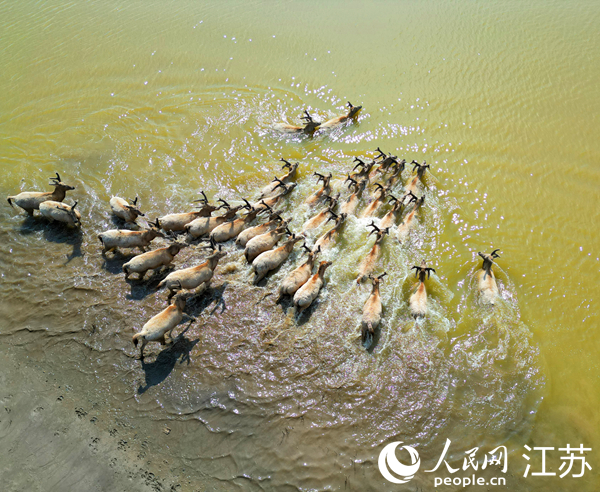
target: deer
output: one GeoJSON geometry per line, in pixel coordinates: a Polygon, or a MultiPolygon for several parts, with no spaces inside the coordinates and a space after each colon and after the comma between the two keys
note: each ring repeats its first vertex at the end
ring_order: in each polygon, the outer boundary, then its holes
{"type": "Polygon", "coordinates": [[[287,260],[291,253],[295,244],[305,238],[301,235],[294,235],[293,233],[283,245],[275,249],[264,252],[257,256],[252,263],[252,268],[255,275],[253,280],[253,284],[256,285],[268,274],[268,272],[277,268],[287,260]]]}
{"type": "Polygon", "coordinates": [[[379,227],[382,229],[390,228],[390,227],[394,226],[398,219],[401,215],[404,208],[403,201],[398,199],[394,196],[390,194],[388,197],[388,202],[393,202],[392,207],[388,213],[381,219],[379,227]]]}
{"type": "Polygon", "coordinates": [[[413,209],[404,219],[402,223],[398,226],[397,231],[397,238],[400,243],[404,240],[412,228],[414,221],[414,217],[421,207],[425,199],[425,195],[423,195],[418,199],[416,200],[415,205],[413,209]]]}
{"type": "Polygon", "coordinates": [[[239,234],[236,239],[236,245],[240,247],[245,248],[246,245],[252,238],[270,231],[276,229],[283,220],[280,214],[276,212],[272,212],[269,216],[269,221],[246,229],[239,234]]]}
{"type": "Polygon", "coordinates": [[[381,243],[385,235],[389,234],[389,228],[383,229],[376,226],[373,221],[366,227],[372,227],[373,229],[368,235],[367,237],[375,233],[376,233],[376,237],[375,242],[368,254],[362,261],[359,267],[359,274],[356,281],[359,285],[365,277],[366,278],[374,271],[376,264],[381,252],[381,243]]]}
{"type": "Polygon", "coordinates": [[[478,289],[481,301],[485,304],[494,305],[499,295],[499,291],[492,268],[495,259],[501,256],[497,253],[500,249],[494,249],[491,254],[487,254],[480,252],[477,253],[483,260],[482,269],[477,273],[478,289]]]}
{"type": "Polygon", "coordinates": [[[354,191],[346,200],[340,207],[340,213],[345,213],[348,215],[354,214],[359,200],[365,188],[368,181],[367,179],[363,179],[358,182],[348,175],[346,181],[350,181],[349,188],[354,187],[354,191]]]}
{"type": "Polygon", "coordinates": [[[420,266],[414,266],[410,269],[415,271],[415,277],[418,278],[418,284],[414,293],[410,296],[409,305],[411,315],[416,319],[420,317],[422,318],[426,316],[428,309],[427,298],[427,294],[425,286],[425,279],[430,277],[431,272],[435,273],[435,269],[427,267],[426,262],[423,260],[420,266]]]}
{"type": "Polygon", "coordinates": [[[224,208],[222,205],[218,207],[210,204],[206,195],[204,191],[199,191],[202,197],[198,199],[192,201],[192,203],[200,203],[200,208],[199,212],[203,213],[202,217],[210,217],[213,212],[222,208],[224,208]]]}
{"type": "Polygon", "coordinates": [[[292,192],[296,188],[297,184],[295,183],[286,184],[284,183],[278,183],[275,188],[282,187],[282,192],[278,194],[268,198],[262,199],[258,202],[253,205],[252,206],[261,210],[270,210],[276,206],[281,200],[285,196],[292,192]]]}
{"type": "Polygon", "coordinates": [[[23,192],[13,196],[8,196],[7,200],[10,206],[14,208],[13,203],[26,211],[31,216],[33,216],[34,210],[39,210],[40,204],[46,201],[61,202],[64,200],[67,191],[75,190],[75,188],[64,183],[62,181],[58,172],[56,172],[56,177],[50,178],[51,182],[50,185],[55,187],[52,192],[23,192]]]}
{"type": "Polygon", "coordinates": [[[347,217],[347,214],[336,214],[330,210],[329,212],[331,216],[327,222],[335,218],[335,222],[334,227],[325,233],[318,239],[314,245],[313,250],[319,249],[323,251],[329,247],[334,239],[336,238],[343,224],[347,217]]]}
{"type": "Polygon", "coordinates": [[[430,168],[430,165],[427,165],[425,160],[422,165],[414,160],[410,163],[413,165],[413,173],[416,169],[417,173],[414,178],[408,180],[405,187],[405,191],[406,193],[410,192],[415,193],[417,189],[418,183],[419,181],[423,183],[423,179],[427,168],[430,168]]]}
{"type": "Polygon", "coordinates": [[[380,159],[379,163],[379,167],[377,170],[378,173],[384,174],[388,172],[391,167],[400,168],[402,173],[402,171],[406,162],[404,159],[402,161],[398,161],[398,157],[391,154],[387,154],[378,147],[375,152],[378,152],[378,156],[375,157],[375,160],[380,159]]]}
{"type": "Polygon", "coordinates": [[[200,217],[193,220],[184,226],[184,231],[193,239],[200,238],[212,232],[218,226],[234,219],[239,211],[244,207],[240,205],[232,208],[225,200],[220,199],[218,201],[224,203],[220,208],[225,208],[226,212],[220,216],[210,217],[200,217]]]}
{"type": "Polygon", "coordinates": [[[249,211],[245,216],[234,220],[233,221],[224,223],[216,227],[210,234],[211,242],[220,243],[235,238],[255,220],[258,215],[266,209],[260,208],[253,208],[245,198],[244,200],[246,204],[241,208],[245,208],[249,211]]]}
{"type": "Polygon", "coordinates": [[[133,335],[132,342],[136,348],[141,339],[140,355],[140,359],[144,360],[144,348],[150,342],[158,342],[163,345],[167,345],[167,336],[169,339],[169,343],[172,343],[172,330],[183,320],[183,311],[186,305],[186,299],[183,294],[178,294],[168,307],[153,317],[145,323],[140,332],[133,335]]]}
{"type": "Polygon", "coordinates": [[[47,200],[39,204],[39,210],[41,214],[51,222],[56,221],[64,223],[70,227],[81,227],[81,215],[79,211],[74,209],[78,202],[76,202],[71,206],[67,205],[63,203],[50,200],[47,200]]]}
{"type": "Polygon", "coordinates": [[[318,295],[324,283],[324,274],[326,270],[332,263],[331,261],[321,261],[317,273],[315,274],[294,293],[293,302],[296,308],[297,313],[300,313],[309,307],[318,295]]]}
{"type": "Polygon", "coordinates": [[[317,176],[317,183],[322,182],[323,186],[312,195],[308,197],[305,203],[310,206],[316,205],[326,197],[330,196],[331,192],[331,188],[330,181],[332,177],[331,172],[327,177],[319,173],[315,172],[312,176],[317,176]]]}
{"type": "Polygon", "coordinates": [[[295,176],[299,167],[299,163],[292,164],[283,158],[279,160],[285,163],[282,167],[282,169],[288,168],[289,172],[280,178],[275,177],[271,182],[262,189],[259,199],[269,198],[276,190],[278,184],[288,184],[295,176]]]}
{"type": "Polygon", "coordinates": [[[353,171],[356,171],[357,168],[361,168],[361,170],[353,175],[351,176],[356,180],[361,179],[366,178],[364,179],[368,179],[371,177],[371,173],[377,161],[373,160],[367,164],[359,158],[354,158],[353,162],[359,162],[354,166],[353,171]]]}
{"type": "Polygon", "coordinates": [[[361,331],[363,347],[368,350],[372,345],[375,331],[379,325],[381,320],[382,306],[380,294],[380,284],[387,273],[386,272],[376,277],[368,275],[372,282],[372,291],[364,305],[361,323],[361,331]]]}
{"type": "Polygon", "coordinates": [[[348,113],[344,115],[338,116],[326,121],[325,123],[321,124],[320,129],[328,129],[333,128],[342,124],[351,119],[355,119],[362,108],[362,106],[354,106],[348,101],[347,106],[348,104],[349,109],[348,113]]]}
{"type": "Polygon", "coordinates": [[[310,114],[305,109],[304,114],[301,118],[304,122],[304,126],[291,125],[284,123],[278,123],[274,125],[274,129],[281,131],[285,133],[291,133],[302,134],[306,135],[311,136],[320,128],[321,123],[314,120],[310,114]]]}
{"type": "Polygon", "coordinates": [[[184,231],[187,224],[198,218],[206,217],[210,217],[213,212],[221,208],[207,204],[204,204],[200,210],[192,212],[169,214],[159,218],[160,225],[163,230],[177,232],[184,231]]]}
{"type": "Polygon", "coordinates": [[[305,233],[320,226],[326,219],[329,213],[334,211],[338,203],[339,197],[339,192],[336,197],[332,197],[328,195],[324,199],[330,204],[320,212],[314,216],[310,219],[304,224],[301,232],[305,233]]]}
{"type": "Polygon", "coordinates": [[[289,221],[283,221],[276,229],[257,236],[248,241],[244,251],[244,255],[248,263],[251,264],[258,255],[273,248],[286,233],[290,236],[293,235],[288,228],[289,221]]]}
{"type": "Polygon", "coordinates": [[[372,217],[384,202],[386,195],[389,193],[390,189],[384,186],[379,183],[375,183],[374,185],[377,189],[379,193],[377,197],[371,202],[363,212],[361,217],[364,218],[372,217]]]}
{"type": "Polygon", "coordinates": [[[284,164],[281,169],[288,169],[288,173],[281,177],[280,180],[287,184],[294,178],[296,177],[298,166],[299,168],[299,163],[297,162],[293,164],[285,159],[281,158],[280,161],[285,163],[284,164]]]}
{"type": "Polygon", "coordinates": [[[143,253],[134,257],[124,264],[122,268],[125,275],[125,280],[127,280],[132,273],[137,273],[140,281],[145,276],[146,271],[153,269],[157,269],[163,266],[169,266],[172,262],[175,256],[187,245],[178,242],[174,242],[167,247],[159,248],[158,249],[143,253]]]}
{"type": "Polygon", "coordinates": [[[130,203],[125,199],[116,196],[112,196],[109,202],[110,207],[113,214],[127,223],[135,223],[138,216],[145,216],[137,207],[138,197],[137,197],[130,203]]]}
{"type": "Polygon", "coordinates": [[[307,260],[301,265],[287,275],[280,285],[279,290],[279,296],[275,303],[280,302],[285,295],[292,296],[301,286],[305,284],[312,275],[312,270],[317,256],[320,252],[320,248],[315,251],[313,251],[304,244],[301,246],[308,252],[307,260]]]}
{"type": "Polygon", "coordinates": [[[391,171],[390,176],[386,180],[386,186],[391,189],[393,187],[401,180],[402,176],[402,172],[404,171],[406,162],[403,158],[402,161],[398,162],[390,167],[391,171]]]}
{"type": "Polygon", "coordinates": [[[165,287],[169,290],[168,303],[175,293],[183,289],[190,290],[197,289],[197,293],[204,290],[209,284],[220,259],[226,256],[226,252],[221,251],[221,246],[216,250],[216,245],[212,243],[213,252],[204,262],[196,266],[178,270],[171,273],[158,284],[157,290],[161,289],[165,287]]]}
{"type": "Polygon", "coordinates": [[[149,228],[141,231],[121,230],[110,230],[97,235],[103,247],[102,253],[103,255],[118,248],[139,248],[142,252],[146,252],[146,248],[152,240],[158,237],[164,238],[165,236],[159,229],[158,218],[155,223],[149,223],[149,228]]]}

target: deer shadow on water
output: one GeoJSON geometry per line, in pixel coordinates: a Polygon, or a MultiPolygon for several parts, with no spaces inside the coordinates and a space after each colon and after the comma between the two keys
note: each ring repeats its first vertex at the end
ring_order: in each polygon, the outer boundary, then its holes
{"type": "Polygon", "coordinates": [[[67,259],[66,264],[75,258],[85,256],[81,248],[83,240],[83,233],[81,228],[73,228],[59,222],[51,222],[44,217],[36,216],[27,216],[21,224],[19,231],[22,235],[29,235],[41,232],[45,240],[52,243],[70,245],[72,248],[71,254],[67,254],[67,259]]]}
{"type": "MultiPolygon", "coordinates": [[[[310,306],[301,312],[300,313],[296,312],[294,314],[296,320],[296,324],[298,327],[302,326],[308,322],[309,322],[313,315],[318,309],[322,302],[317,298],[312,302],[310,306]]],[[[292,301],[291,308],[295,309],[292,301]]]]}
{"type": "MultiPolygon", "coordinates": [[[[285,295],[281,296],[274,301],[274,304],[280,306],[283,312],[286,316],[290,310],[295,308],[293,301],[293,294],[291,295],[285,295]]],[[[265,295],[261,301],[268,296],[273,295],[272,293],[265,295]]],[[[294,314],[296,314],[295,312],[294,310],[294,314]]]]}
{"type": "Polygon", "coordinates": [[[382,327],[380,322],[380,325],[375,329],[370,342],[370,346],[366,347],[364,342],[361,341],[361,346],[365,349],[367,353],[372,354],[377,347],[381,339],[382,335],[382,327]]]}
{"type": "Polygon", "coordinates": [[[117,250],[109,256],[106,253],[102,254],[103,262],[101,268],[114,275],[121,274],[123,273],[123,264],[135,257],[137,253],[132,252],[125,254],[117,250]]]}
{"type": "Polygon", "coordinates": [[[125,230],[138,231],[144,228],[136,221],[132,223],[129,223],[111,213],[110,219],[111,225],[120,230],[125,230]]]}
{"type": "Polygon", "coordinates": [[[199,338],[191,340],[184,336],[193,322],[193,319],[184,330],[174,339],[172,344],[160,352],[154,361],[147,363],[143,358],[140,362],[145,373],[145,386],[139,386],[138,390],[138,394],[142,394],[152,387],[160,384],[170,375],[178,361],[181,365],[185,362],[190,365],[190,353],[194,347],[199,342],[199,338]]]}
{"type": "Polygon", "coordinates": [[[229,282],[225,282],[217,287],[208,287],[202,294],[192,294],[187,299],[185,313],[192,317],[197,317],[214,302],[214,306],[210,312],[211,316],[213,314],[221,307],[221,314],[227,309],[223,296],[229,282]]]}
{"type": "MultiPolygon", "coordinates": [[[[176,268],[173,266],[164,266],[158,269],[152,271],[152,275],[145,274],[143,278],[140,279],[131,277],[125,281],[130,285],[130,293],[125,297],[130,300],[142,300],[148,296],[157,293],[158,284],[171,272],[176,268]]],[[[121,266],[121,274],[122,270],[122,263],[121,266]]]]}

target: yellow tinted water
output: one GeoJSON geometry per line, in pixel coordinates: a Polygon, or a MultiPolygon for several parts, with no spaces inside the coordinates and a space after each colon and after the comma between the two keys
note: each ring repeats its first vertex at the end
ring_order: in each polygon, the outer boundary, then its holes
{"type": "Polygon", "coordinates": [[[56,171],[77,189],[72,194],[83,214],[83,235],[64,235],[5,206],[0,213],[2,241],[2,330],[6,344],[20,346],[21,328],[48,330],[31,337],[39,361],[79,382],[83,395],[90,380],[102,386],[118,372],[112,405],[133,419],[178,421],[180,462],[241,487],[296,487],[302,489],[388,487],[376,468],[377,456],[384,443],[399,440],[419,445],[423,456],[435,463],[447,437],[453,439],[456,462],[469,447],[510,447],[513,490],[597,490],[597,463],[585,479],[523,478],[522,446],[600,445],[597,320],[598,254],[600,65],[600,5],[596,2],[428,2],[323,4],[318,2],[234,3],[176,1],[166,2],[1,2],[0,7],[0,146],[3,164],[0,189],[4,195],[47,187],[47,178],[56,171]],[[413,242],[404,250],[389,242],[381,261],[391,280],[382,287],[386,335],[372,356],[358,347],[356,321],[369,288],[354,288],[354,268],[369,249],[363,222],[352,219],[334,256],[326,296],[309,320],[296,327],[272,301],[257,303],[285,272],[260,290],[250,287],[243,262],[231,251],[235,274],[223,277],[226,310],[195,304],[201,323],[192,330],[191,365],[178,364],[162,379],[132,358],[131,332],[164,305],[164,300],[118,278],[119,266],[102,262],[95,234],[112,226],[106,204],[112,194],[139,198],[149,217],[187,209],[199,191],[232,200],[252,196],[280,171],[279,158],[301,161],[298,191],[286,210],[298,225],[310,215],[301,200],[315,189],[312,172],[333,172],[337,189],[356,156],[372,156],[376,146],[399,156],[431,163],[430,198],[413,242]],[[473,305],[470,275],[479,264],[475,252],[501,248],[498,273],[506,303],[492,314],[473,305]],[[343,113],[346,100],[364,107],[357,123],[309,139],[282,137],[270,129],[277,120],[297,123],[305,108],[322,120],[343,113]],[[425,257],[438,271],[431,283],[433,317],[422,327],[413,327],[406,313],[411,267],[425,257]],[[281,335],[273,347],[261,345],[265,327],[281,335]],[[94,324],[102,331],[96,338],[80,331],[94,324]]]}

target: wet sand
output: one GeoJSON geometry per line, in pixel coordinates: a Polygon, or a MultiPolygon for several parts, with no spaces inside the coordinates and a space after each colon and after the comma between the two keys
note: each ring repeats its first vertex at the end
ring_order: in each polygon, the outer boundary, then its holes
{"type": "Polygon", "coordinates": [[[93,404],[86,406],[76,399],[69,388],[59,384],[20,361],[12,354],[3,353],[4,369],[0,376],[0,441],[3,451],[3,457],[0,461],[0,472],[3,492],[14,492],[26,490],[31,492],[72,491],[167,491],[184,490],[176,483],[155,474],[144,459],[147,449],[147,442],[137,433],[135,428],[127,429],[112,420],[108,420],[95,410],[93,404]]]}

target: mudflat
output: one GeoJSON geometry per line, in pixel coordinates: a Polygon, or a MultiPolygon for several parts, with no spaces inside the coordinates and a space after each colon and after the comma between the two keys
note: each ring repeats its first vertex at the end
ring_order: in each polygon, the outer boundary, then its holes
{"type": "Polygon", "coordinates": [[[3,360],[4,369],[0,373],[0,444],[4,453],[0,465],[3,492],[99,491],[131,491],[182,490],[179,486],[158,477],[150,471],[144,459],[144,440],[137,436],[134,429],[124,429],[115,422],[99,417],[92,408],[83,408],[68,388],[45,379],[44,373],[36,371],[18,360],[14,355],[5,353],[3,360]]]}

